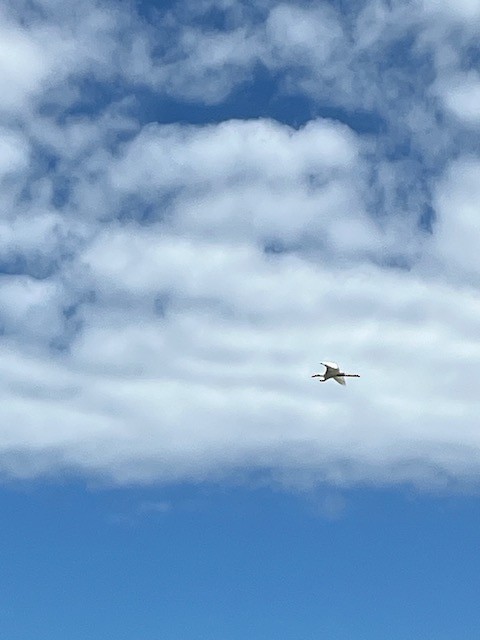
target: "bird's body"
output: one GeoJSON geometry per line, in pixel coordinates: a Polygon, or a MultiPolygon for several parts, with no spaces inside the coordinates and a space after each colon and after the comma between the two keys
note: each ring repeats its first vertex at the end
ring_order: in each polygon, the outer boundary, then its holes
{"type": "Polygon", "coordinates": [[[341,372],[339,367],[337,363],[331,362],[323,362],[322,365],[326,367],[324,374],[313,374],[312,377],[319,377],[321,382],[324,382],[330,379],[333,379],[337,382],[342,385],[346,385],[345,377],[361,377],[357,374],[349,374],[341,372]]]}

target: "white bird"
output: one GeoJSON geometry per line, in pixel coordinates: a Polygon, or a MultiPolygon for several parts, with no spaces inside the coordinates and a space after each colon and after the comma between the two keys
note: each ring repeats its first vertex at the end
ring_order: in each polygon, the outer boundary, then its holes
{"type": "Polygon", "coordinates": [[[345,377],[361,377],[357,374],[349,374],[341,372],[339,367],[337,363],[331,362],[323,362],[322,365],[326,367],[325,374],[314,374],[310,377],[319,377],[321,382],[324,382],[332,378],[340,384],[344,385],[346,384],[345,377]]]}

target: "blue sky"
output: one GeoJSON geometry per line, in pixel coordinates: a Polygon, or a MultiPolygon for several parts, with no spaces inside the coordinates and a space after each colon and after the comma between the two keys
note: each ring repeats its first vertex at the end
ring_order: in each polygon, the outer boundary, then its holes
{"type": "MultiPolygon", "coordinates": [[[[476,501],[460,497],[428,497],[389,491],[352,491],[342,516],[330,517],[319,506],[326,496],[297,497],[264,488],[172,487],[165,489],[129,489],[87,492],[81,484],[67,487],[46,486],[2,492],[1,505],[4,516],[1,535],[2,634],[18,638],[106,638],[228,638],[314,638],[325,635],[341,639],[360,638],[472,638],[478,625],[477,593],[479,585],[478,532],[480,513],[476,501]]],[[[339,497],[330,495],[331,506],[339,497]]]]}
{"type": "Polygon", "coordinates": [[[351,1],[183,0],[112,3],[95,0],[7,0],[0,8],[0,290],[0,503],[3,514],[1,587],[6,596],[0,626],[5,636],[22,638],[105,637],[114,631],[117,638],[319,638],[471,638],[478,623],[476,542],[480,451],[478,375],[480,144],[479,0],[351,1]],[[343,387],[310,380],[324,358],[362,376],[343,387]]]}

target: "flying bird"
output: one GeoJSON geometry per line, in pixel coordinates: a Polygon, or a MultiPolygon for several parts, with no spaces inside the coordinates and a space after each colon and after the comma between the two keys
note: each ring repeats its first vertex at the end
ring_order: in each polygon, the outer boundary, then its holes
{"type": "Polygon", "coordinates": [[[360,374],[349,374],[341,372],[339,367],[337,363],[331,362],[323,362],[322,365],[326,367],[324,374],[314,374],[310,377],[319,377],[321,382],[324,382],[332,378],[337,382],[342,385],[346,384],[345,377],[360,377],[360,374]]]}

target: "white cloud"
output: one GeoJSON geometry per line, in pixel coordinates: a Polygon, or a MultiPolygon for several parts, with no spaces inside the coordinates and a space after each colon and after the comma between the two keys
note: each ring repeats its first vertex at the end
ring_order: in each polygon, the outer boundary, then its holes
{"type": "MultiPolygon", "coordinates": [[[[152,32],[134,18],[128,39],[122,40],[129,12],[86,2],[71,16],[62,3],[43,2],[47,23],[35,16],[21,25],[12,5],[5,29],[25,64],[37,60],[5,100],[0,171],[11,187],[2,193],[0,258],[4,269],[0,292],[0,375],[0,466],[5,474],[26,476],[74,469],[120,481],[220,478],[254,468],[269,468],[271,478],[302,487],[323,479],[335,484],[363,483],[475,481],[479,473],[478,396],[475,379],[479,355],[477,262],[478,154],[449,155],[469,107],[467,100],[459,110],[459,123],[447,125],[440,143],[430,98],[441,85],[435,76],[429,96],[416,85],[409,109],[403,91],[410,67],[379,82],[377,57],[403,30],[385,3],[376,2],[347,22],[338,14],[277,3],[264,6],[265,21],[239,26],[237,14],[228,33],[212,33],[168,19],[181,36],[173,60],[152,56],[152,32]],[[128,99],[86,116],[57,118],[38,111],[54,94],[58,112],[78,95],[78,76],[113,78],[121,72],[125,95],[133,82],[145,82],[160,90],[218,101],[246,77],[258,59],[287,74],[297,65],[311,68],[311,78],[292,75],[290,85],[321,97],[324,86],[342,104],[376,104],[384,115],[422,140],[420,158],[395,158],[385,138],[362,136],[333,120],[315,119],[298,130],[267,119],[235,120],[204,126],[141,124],[128,115],[128,99]],[[309,377],[322,358],[334,359],[363,377],[346,386],[317,383],[309,377]],[[417,223],[426,203],[432,203],[438,217],[431,234],[420,231],[417,223]],[[422,157],[430,161],[442,149],[434,176],[423,168],[422,157]],[[68,95],[60,99],[53,89],[69,84],[68,95]],[[47,151],[56,159],[50,165],[37,157],[47,151]]],[[[435,71],[441,80],[459,70],[459,58],[437,55],[435,71]]],[[[415,44],[439,53],[432,30],[415,44]]],[[[411,16],[407,25],[425,29],[420,13],[411,16]]],[[[16,70],[4,55],[4,78],[16,70]]]]}
{"type": "Polygon", "coordinates": [[[344,34],[339,20],[333,10],[329,9],[327,5],[311,10],[285,3],[280,3],[272,8],[267,18],[265,26],[266,36],[271,58],[270,63],[274,66],[282,66],[286,64],[305,65],[309,67],[317,65],[326,65],[338,46],[344,47],[344,34]]]}
{"type": "Polygon", "coordinates": [[[441,15],[465,25],[470,25],[476,23],[480,20],[480,5],[478,0],[457,0],[453,2],[450,0],[423,0],[423,8],[427,14],[441,15]]]}
{"type": "Polygon", "coordinates": [[[439,256],[450,269],[460,269],[471,277],[478,273],[480,266],[480,258],[478,249],[480,241],[479,217],[480,213],[480,183],[478,178],[480,170],[480,161],[478,157],[462,157],[452,162],[436,189],[435,196],[435,203],[439,218],[436,228],[435,239],[439,256]]]}
{"type": "Polygon", "coordinates": [[[139,31],[135,14],[129,11],[127,5],[118,8],[113,4],[101,6],[93,0],[82,0],[77,3],[63,3],[47,0],[40,0],[32,4],[8,2],[0,10],[0,81],[4,89],[0,98],[0,114],[10,114],[21,121],[30,109],[35,109],[38,101],[47,102],[53,95],[58,108],[66,107],[80,97],[74,79],[89,73],[89,80],[104,80],[120,75],[131,80],[137,79],[139,66],[143,64],[148,71],[147,36],[139,31]]]}
{"type": "Polygon", "coordinates": [[[5,176],[25,168],[29,160],[29,147],[23,136],[5,129],[0,129],[0,180],[5,176]]]}
{"type": "Polygon", "coordinates": [[[443,100],[447,110],[466,124],[479,126],[480,122],[480,77],[474,72],[459,74],[455,77],[444,80],[438,88],[439,93],[443,100]]]}
{"type": "Polygon", "coordinates": [[[2,328],[7,335],[14,334],[20,334],[24,340],[41,340],[53,337],[61,330],[58,307],[62,300],[58,298],[58,291],[55,283],[33,279],[27,276],[3,276],[1,280],[0,299],[2,328]]]}
{"type": "MultiPolygon", "coordinates": [[[[287,219],[300,220],[306,238],[319,236],[319,220],[304,218],[302,210],[279,210],[269,183],[285,182],[283,195],[308,193],[304,174],[326,171],[326,183],[317,188],[328,190],[340,171],[346,171],[353,183],[363,181],[357,166],[359,141],[343,128],[319,121],[296,133],[268,122],[234,122],[202,128],[154,127],[140,133],[110,165],[97,187],[109,190],[110,176],[116,176],[116,187],[146,193],[152,202],[184,177],[185,195],[172,204],[172,223],[153,222],[147,227],[112,225],[104,230],[92,219],[95,240],[79,252],[76,270],[85,288],[96,290],[96,302],[82,305],[78,312],[84,327],[65,354],[46,359],[38,351],[29,355],[19,343],[30,329],[17,326],[16,344],[19,373],[13,374],[15,383],[3,391],[2,424],[19,424],[15,432],[7,428],[4,450],[36,451],[30,471],[25,461],[19,468],[25,473],[53,467],[72,466],[114,477],[117,481],[216,477],[247,465],[271,466],[286,482],[293,483],[297,471],[338,483],[407,480],[428,481],[442,473],[462,478],[472,473],[470,453],[480,447],[475,428],[478,400],[471,376],[478,357],[475,321],[479,306],[474,291],[457,287],[416,271],[404,272],[367,264],[356,246],[344,262],[336,263],[344,233],[337,234],[330,250],[275,256],[263,254],[257,219],[269,212],[269,227],[277,214],[283,221],[285,240],[295,233],[287,219]],[[263,186],[262,208],[253,216],[248,234],[215,236],[218,220],[209,221],[205,205],[222,185],[226,220],[235,225],[236,182],[246,174],[254,194],[263,186]],[[363,375],[346,389],[316,384],[308,378],[317,361],[331,356],[363,375]],[[340,153],[314,156],[303,140],[308,131],[310,140],[325,133],[340,153]],[[198,215],[208,218],[203,235],[198,234],[198,215]],[[167,304],[159,316],[154,305],[159,296],[167,304]],[[462,358],[462,371],[451,369],[452,360],[462,358]],[[276,154],[266,153],[270,134],[276,154]],[[230,163],[224,153],[225,145],[233,151],[230,163]],[[170,153],[170,165],[162,157],[166,148],[170,153]]],[[[23,308],[35,308],[40,290],[22,289],[23,308]]],[[[336,212],[321,222],[326,233],[340,223],[336,212]]],[[[383,255],[382,243],[372,244],[373,228],[366,234],[372,254],[383,255]]],[[[61,301],[39,296],[52,313],[61,306],[61,301]]],[[[248,182],[243,187],[241,204],[248,198],[248,182]]],[[[39,317],[52,333],[56,324],[39,317]]],[[[356,220],[347,210],[344,225],[356,220]]],[[[467,190],[466,204],[477,195],[467,190]]]]}
{"type": "Polygon", "coordinates": [[[49,68],[53,61],[49,59],[48,53],[39,44],[36,37],[27,30],[22,28],[9,19],[4,8],[0,11],[1,26],[0,31],[0,82],[4,88],[0,102],[0,110],[23,107],[30,93],[39,89],[48,74],[49,68]]]}
{"type": "MultiPolygon", "coordinates": [[[[156,66],[150,79],[154,87],[181,98],[187,98],[206,103],[217,103],[226,98],[233,88],[250,77],[251,69],[261,53],[257,38],[244,28],[240,27],[227,33],[210,33],[195,29],[184,29],[178,43],[177,59],[173,62],[166,61],[156,66]]],[[[148,75],[145,80],[149,80],[148,75]]]]}

